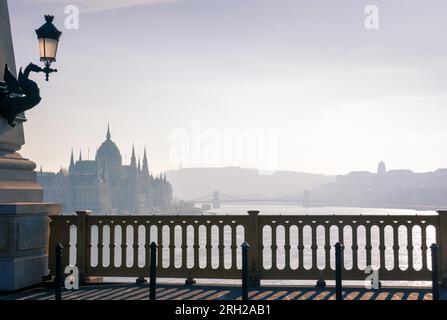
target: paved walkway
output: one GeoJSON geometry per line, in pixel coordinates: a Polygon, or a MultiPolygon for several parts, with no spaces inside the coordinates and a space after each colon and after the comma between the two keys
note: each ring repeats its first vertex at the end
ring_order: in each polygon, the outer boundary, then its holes
{"type": "MultiPolygon", "coordinates": [[[[75,291],[63,291],[62,296],[63,300],[148,300],[149,286],[145,284],[100,284],[84,286],[75,291]]],[[[218,286],[200,285],[188,286],[160,284],[157,289],[157,300],[241,300],[241,287],[233,286],[218,286]]],[[[255,290],[250,290],[249,295],[251,300],[335,300],[335,288],[318,289],[306,287],[284,287],[266,286],[255,290]]],[[[351,288],[344,288],[344,300],[432,300],[431,290],[427,288],[385,288],[375,291],[369,291],[365,289],[351,288]]],[[[0,300],[54,300],[54,291],[50,288],[41,287],[27,290],[18,293],[6,295],[0,295],[0,300]]],[[[440,297],[447,300],[447,291],[443,291],[440,297]]]]}

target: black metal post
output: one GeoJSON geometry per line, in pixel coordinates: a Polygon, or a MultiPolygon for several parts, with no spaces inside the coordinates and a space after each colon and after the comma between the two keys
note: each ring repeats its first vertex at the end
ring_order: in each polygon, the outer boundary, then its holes
{"type": "Polygon", "coordinates": [[[245,242],[241,245],[242,249],[242,300],[248,300],[248,255],[249,243],[245,242]]]}
{"type": "Polygon", "coordinates": [[[157,269],[156,262],[157,246],[155,242],[152,242],[150,246],[150,289],[149,300],[156,300],[156,267],[157,269]]]}
{"type": "Polygon", "coordinates": [[[55,268],[55,279],[54,283],[55,289],[55,300],[62,300],[62,296],[61,291],[63,274],[62,267],[62,256],[63,246],[59,243],[58,243],[55,248],[56,255],[55,268]]]}
{"type": "Polygon", "coordinates": [[[433,243],[430,248],[431,248],[432,260],[432,294],[433,300],[439,300],[439,280],[438,275],[439,277],[438,268],[438,251],[439,247],[437,244],[433,243]]]}
{"type": "Polygon", "coordinates": [[[336,287],[336,300],[343,300],[342,287],[342,279],[343,257],[342,257],[344,246],[339,242],[337,242],[335,246],[335,267],[336,287]]]}

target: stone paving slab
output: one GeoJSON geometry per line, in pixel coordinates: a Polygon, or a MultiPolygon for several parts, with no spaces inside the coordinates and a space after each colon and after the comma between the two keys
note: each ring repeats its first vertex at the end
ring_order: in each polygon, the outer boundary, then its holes
{"type": "MultiPolygon", "coordinates": [[[[63,290],[62,295],[63,300],[148,300],[149,288],[147,284],[128,284],[101,284],[84,286],[75,291],[63,290]]],[[[228,286],[196,285],[190,286],[166,284],[158,284],[156,296],[157,300],[241,300],[241,288],[236,286],[228,286]]],[[[321,289],[306,287],[288,287],[262,286],[264,287],[249,290],[249,296],[251,300],[335,300],[335,289],[330,287],[321,289]]],[[[432,300],[432,294],[430,288],[384,288],[374,291],[356,288],[344,288],[344,300],[432,300]]],[[[6,294],[0,295],[0,300],[54,300],[54,290],[47,287],[38,287],[13,294],[6,294]]],[[[447,300],[447,290],[442,290],[440,299],[447,300]]]]}

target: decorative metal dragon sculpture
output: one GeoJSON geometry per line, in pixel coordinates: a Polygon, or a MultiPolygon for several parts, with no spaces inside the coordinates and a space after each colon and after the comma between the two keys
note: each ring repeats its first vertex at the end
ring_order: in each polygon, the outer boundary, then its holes
{"type": "Polygon", "coordinates": [[[41,100],[39,87],[35,82],[29,79],[30,72],[43,72],[42,68],[32,63],[30,63],[25,69],[23,73],[21,68],[17,79],[13,76],[6,65],[4,72],[4,82],[0,82],[0,115],[4,117],[13,128],[16,124],[15,121],[16,117],[23,112],[32,108],[39,104],[41,100]]]}

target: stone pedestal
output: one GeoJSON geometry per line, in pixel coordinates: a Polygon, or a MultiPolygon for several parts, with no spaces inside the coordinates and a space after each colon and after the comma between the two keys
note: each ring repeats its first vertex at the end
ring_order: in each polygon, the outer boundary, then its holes
{"type": "MultiPolygon", "coordinates": [[[[62,210],[61,205],[43,204],[43,189],[36,181],[35,164],[31,161],[22,157],[18,152],[25,143],[23,123],[26,119],[23,114],[17,121],[17,125],[13,128],[8,124],[6,120],[0,117],[0,291],[16,290],[40,283],[43,277],[48,275],[48,242],[49,214],[59,214],[62,210]]],[[[11,71],[16,76],[16,71],[7,0],[0,0],[0,79],[3,79],[3,71],[6,63],[11,71]]]]}
{"type": "Polygon", "coordinates": [[[4,291],[15,290],[31,286],[42,282],[42,278],[48,274],[48,242],[49,236],[48,231],[49,219],[48,214],[59,214],[62,210],[61,205],[54,204],[32,203],[15,203],[13,204],[0,204],[0,291],[4,291]]]}

